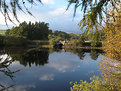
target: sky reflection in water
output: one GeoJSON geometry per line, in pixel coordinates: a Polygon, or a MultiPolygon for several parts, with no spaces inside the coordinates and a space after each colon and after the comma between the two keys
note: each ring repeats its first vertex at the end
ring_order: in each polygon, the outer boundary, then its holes
{"type": "MultiPolygon", "coordinates": [[[[17,70],[21,70],[20,71],[15,73],[12,81],[9,77],[6,76],[6,78],[3,73],[0,73],[0,78],[2,79],[1,83],[7,86],[14,84],[14,86],[8,90],[12,91],[69,91],[71,85],[68,83],[71,81],[76,82],[74,81],[85,80],[89,81],[89,78],[93,76],[93,75],[100,76],[99,65],[100,64],[98,64],[102,57],[102,55],[95,51],[92,51],[94,53],[92,53],[93,55],[91,55],[91,51],[90,52],[86,52],[77,50],[76,52],[70,51],[65,51],[67,52],[61,51],[58,52],[56,51],[49,53],[49,50],[45,50],[47,51],[34,52],[34,58],[32,55],[32,54],[27,53],[28,56],[24,55],[21,53],[16,53],[14,56],[14,53],[11,53],[11,55],[8,51],[8,55],[15,61],[9,66],[9,69],[13,71],[17,70]],[[28,59],[32,58],[33,57],[33,59],[29,61],[28,59]],[[96,54],[95,58],[94,55],[94,54],[96,54]],[[44,57],[48,57],[49,58],[44,58],[44,57]],[[27,62],[23,62],[23,60],[25,61],[27,62]],[[42,62],[42,64],[40,63],[38,62],[42,62]],[[39,55],[40,57],[37,56],[39,55]],[[29,57],[30,56],[32,57],[29,57]]],[[[2,55],[7,55],[5,54],[4,54],[2,55]]],[[[24,54],[26,54],[25,52],[24,54]]]]}

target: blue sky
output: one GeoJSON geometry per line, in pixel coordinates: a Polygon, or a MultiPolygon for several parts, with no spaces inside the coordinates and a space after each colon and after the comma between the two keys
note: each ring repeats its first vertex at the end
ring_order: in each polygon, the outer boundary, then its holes
{"type": "MultiPolygon", "coordinates": [[[[38,21],[43,21],[47,23],[49,23],[49,28],[53,30],[57,30],[62,31],[73,33],[81,33],[81,32],[78,27],[78,25],[79,21],[83,18],[83,14],[78,8],[77,11],[76,15],[73,21],[73,10],[74,10],[73,6],[70,7],[68,11],[66,11],[67,6],[68,4],[67,0],[42,0],[43,4],[43,5],[38,3],[36,6],[32,6],[27,3],[26,5],[31,12],[35,17],[28,15],[30,14],[25,14],[20,11],[16,11],[18,12],[18,18],[20,21],[21,22],[25,21],[29,22],[29,21],[33,22],[38,21]]],[[[1,19],[0,24],[1,29],[4,29],[8,27],[5,26],[4,17],[0,14],[1,19]]],[[[10,29],[13,25],[12,23],[8,21],[9,27],[10,29]]],[[[14,22],[18,25],[17,20],[16,22],[14,18],[13,17],[14,22]]]]}

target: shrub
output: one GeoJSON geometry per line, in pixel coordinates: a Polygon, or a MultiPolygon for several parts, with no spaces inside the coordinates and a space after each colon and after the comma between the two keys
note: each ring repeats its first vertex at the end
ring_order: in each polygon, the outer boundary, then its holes
{"type": "Polygon", "coordinates": [[[29,43],[28,42],[26,39],[19,37],[14,37],[8,36],[6,37],[5,37],[4,41],[4,45],[7,46],[25,46],[29,43]]]}
{"type": "Polygon", "coordinates": [[[0,35],[0,46],[3,45],[4,45],[4,41],[5,37],[0,35]]]}
{"type": "Polygon", "coordinates": [[[116,87],[110,84],[108,84],[103,80],[100,78],[96,76],[92,77],[94,78],[90,78],[91,82],[90,83],[86,81],[82,81],[82,79],[79,83],[75,82],[76,83],[71,82],[69,83],[74,85],[70,88],[71,90],[72,91],[120,91],[120,88],[118,87],[116,87]]]}
{"type": "Polygon", "coordinates": [[[56,41],[55,39],[50,39],[49,42],[50,45],[55,45],[56,41]]]}

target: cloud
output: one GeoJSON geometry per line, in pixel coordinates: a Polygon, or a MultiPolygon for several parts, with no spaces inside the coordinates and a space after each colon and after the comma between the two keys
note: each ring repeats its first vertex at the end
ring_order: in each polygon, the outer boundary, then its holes
{"type": "Polygon", "coordinates": [[[52,74],[45,74],[40,77],[40,80],[54,80],[54,74],[50,73],[52,74]]]}
{"type": "MultiPolygon", "coordinates": [[[[49,23],[49,25],[50,29],[55,30],[65,31],[66,32],[81,33],[78,28],[78,24],[81,19],[81,15],[82,17],[80,10],[77,10],[76,17],[75,17],[73,22],[73,11],[74,10],[73,7],[70,7],[68,11],[66,11],[67,6],[66,5],[65,3],[60,3],[60,1],[52,0],[42,0],[44,4],[45,5],[39,5],[29,9],[31,12],[35,17],[28,15],[30,14],[25,14],[19,11],[18,11],[17,15],[18,13],[18,18],[20,21],[21,22],[25,21],[27,22],[31,21],[32,22],[38,21],[36,22],[41,21],[43,21],[49,23]],[[53,4],[55,5],[52,5],[53,4]]],[[[2,29],[8,28],[2,25],[5,24],[4,19],[4,17],[0,15],[1,19],[0,24],[3,24],[1,25],[0,25],[2,29]]],[[[12,20],[18,25],[20,24],[14,19],[16,18],[13,18],[12,14],[9,14],[12,16],[12,20]]],[[[8,25],[10,25],[10,27],[9,27],[10,29],[13,25],[12,23],[8,21],[8,25]]],[[[62,2],[64,2],[63,0],[62,2]]]]}
{"type": "MultiPolygon", "coordinates": [[[[5,18],[0,12],[0,24],[3,25],[4,28],[6,24],[5,22],[5,18]]],[[[8,20],[7,23],[9,24],[13,24],[8,20]]],[[[12,16],[11,12],[10,15],[9,13],[10,17],[12,16]]]]}
{"type": "Polygon", "coordinates": [[[35,84],[26,84],[28,85],[25,84],[23,85],[18,85],[14,87],[9,89],[9,91],[27,91],[28,88],[36,88],[35,84]]]}
{"type": "Polygon", "coordinates": [[[78,61],[79,59],[77,55],[74,55],[70,53],[63,53],[63,51],[60,55],[60,53],[56,53],[56,55],[55,53],[56,57],[53,57],[54,54],[50,54],[50,59],[49,57],[50,61],[50,62],[48,66],[51,68],[53,68],[58,71],[61,72],[74,71],[76,70],[74,69],[76,69],[81,66],[80,65],[79,63],[81,62],[78,61]],[[60,56],[61,54],[62,56],[60,56]],[[63,60],[62,58],[63,57],[63,60]]]}
{"type": "Polygon", "coordinates": [[[67,7],[66,6],[62,6],[62,7],[57,8],[55,10],[49,12],[49,15],[51,15],[51,16],[58,16],[59,15],[59,16],[62,16],[63,15],[64,16],[64,15],[69,15],[70,14],[70,11],[66,11],[66,9],[67,7]],[[65,11],[66,11],[66,12],[65,11]]]}
{"type": "Polygon", "coordinates": [[[52,0],[42,0],[43,5],[44,4],[47,4],[52,5],[56,3],[52,0]]]}

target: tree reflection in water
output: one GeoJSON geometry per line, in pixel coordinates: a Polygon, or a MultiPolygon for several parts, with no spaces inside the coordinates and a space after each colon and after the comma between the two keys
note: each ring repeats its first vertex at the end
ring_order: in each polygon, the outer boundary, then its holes
{"type": "Polygon", "coordinates": [[[83,60],[85,56],[85,53],[89,53],[91,57],[91,59],[96,60],[97,60],[98,56],[99,56],[99,54],[103,53],[103,51],[99,49],[65,49],[66,52],[70,52],[74,54],[77,54],[81,60],[83,60]]]}
{"type": "MultiPolygon", "coordinates": [[[[48,63],[49,51],[50,53],[49,49],[43,48],[45,49],[38,49],[34,48],[30,49],[26,48],[17,48],[13,47],[15,48],[6,48],[4,49],[5,51],[11,59],[12,60],[11,63],[14,61],[17,61],[21,64],[25,66],[27,66],[31,67],[32,65],[39,66],[43,65],[47,63],[48,63]]],[[[86,57],[87,53],[89,57],[89,54],[93,60],[97,60],[99,54],[96,53],[100,51],[101,50],[96,50],[80,49],[64,49],[62,50],[57,50],[56,52],[69,52],[73,54],[74,54],[78,55],[81,60],[82,60],[86,57]]],[[[64,66],[68,64],[63,64],[63,62],[64,61],[58,63],[62,63],[61,65],[65,65],[64,66]]],[[[55,52],[56,51],[55,50],[51,50],[51,53],[55,52]]],[[[54,66],[56,64],[53,60],[54,64],[53,62],[54,66]]],[[[62,68],[62,66],[58,66],[61,68],[62,68]]],[[[53,74],[49,75],[52,76],[53,76],[53,74]]],[[[53,68],[53,65],[49,65],[52,66],[53,68]]],[[[70,60],[69,62],[71,62],[70,60]]],[[[51,61],[50,63],[52,63],[51,61]]],[[[42,77],[41,79],[43,79],[42,77]]]]}
{"type": "MultiPolygon", "coordinates": [[[[85,81],[80,81],[80,83],[75,82],[71,88],[71,91],[99,91],[97,90],[102,91],[121,91],[121,60],[117,60],[113,58],[115,57],[111,57],[109,54],[105,53],[105,55],[100,62],[99,69],[100,67],[101,73],[101,77],[103,78],[95,77],[95,76],[92,78],[91,79],[92,81],[90,83],[85,81]]],[[[120,54],[119,55],[120,57],[120,54]]]]}
{"type": "Polygon", "coordinates": [[[27,49],[23,48],[6,48],[5,50],[10,57],[11,57],[13,61],[19,61],[20,63],[21,64],[25,66],[27,66],[27,65],[31,67],[32,64],[35,64],[37,66],[43,65],[47,63],[48,63],[49,50],[48,52],[49,49],[46,48],[42,49],[33,49],[35,48],[30,49],[26,48],[27,49]]]}
{"type": "MultiPolygon", "coordinates": [[[[3,73],[5,76],[6,78],[6,76],[9,77],[12,81],[14,77],[14,73],[18,72],[20,70],[15,71],[11,71],[9,68],[9,67],[12,63],[12,61],[10,57],[8,56],[5,58],[4,58],[0,56],[1,57],[0,60],[0,73],[3,73]]],[[[1,82],[0,85],[0,91],[8,90],[10,88],[14,86],[14,85],[7,86],[2,84],[1,82]]]]}
{"type": "Polygon", "coordinates": [[[98,58],[99,54],[100,53],[95,50],[91,50],[90,55],[93,60],[96,60],[98,58]]]}
{"type": "Polygon", "coordinates": [[[77,54],[81,60],[83,60],[85,56],[85,53],[90,53],[90,55],[93,60],[97,60],[98,56],[99,56],[99,52],[102,53],[102,51],[98,50],[81,49],[69,49],[57,50],[45,48],[37,49],[31,48],[33,49],[25,48],[20,47],[20,48],[15,47],[13,48],[5,48],[5,52],[11,57],[13,61],[19,61],[22,65],[31,67],[32,63],[33,64],[37,66],[43,65],[48,63],[49,52],[52,53],[56,51],[57,52],[70,52],[74,54],[77,54]]]}
{"type": "MultiPolygon", "coordinates": [[[[10,69],[10,65],[13,63],[11,62],[17,61],[21,62],[19,63],[25,66],[29,65],[27,66],[31,67],[32,64],[35,64],[37,66],[43,65],[47,63],[48,63],[48,56],[49,54],[48,49],[31,49],[17,48],[13,47],[15,48],[4,48],[4,50],[0,50],[0,55],[1,53],[0,58],[0,71],[1,75],[2,73],[6,76],[10,78],[12,81],[14,77],[14,73],[18,72],[19,71],[21,70],[11,71],[10,69]],[[7,54],[5,54],[6,52],[7,54]],[[6,55],[6,57],[4,56],[6,55]]],[[[0,83],[0,91],[8,90],[12,87],[15,85],[11,85],[9,86],[2,83],[0,83]]]]}

